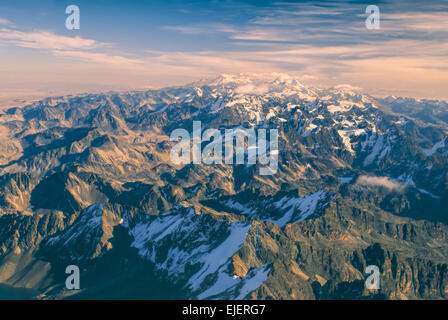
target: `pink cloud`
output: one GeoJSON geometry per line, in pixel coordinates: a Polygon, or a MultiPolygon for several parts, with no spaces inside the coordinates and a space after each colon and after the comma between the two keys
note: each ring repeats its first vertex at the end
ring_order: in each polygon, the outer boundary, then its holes
{"type": "Polygon", "coordinates": [[[77,49],[92,49],[101,46],[101,44],[91,39],[85,39],[79,36],[73,37],[61,36],[48,31],[41,31],[25,32],[3,28],[0,31],[0,39],[21,47],[41,49],[54,49],[58,50],[77,49]]]}
{"type": "Polygon", "coordinates": [[[361,185],[374,186],[378,186],[386,188],[390,190],[393,190],[401,192],[405,189],[406,185],[398,182],[394,181],[387,177],[384,177],[368,176],[363,175],[358,177],[356,184],[361,185]]]}

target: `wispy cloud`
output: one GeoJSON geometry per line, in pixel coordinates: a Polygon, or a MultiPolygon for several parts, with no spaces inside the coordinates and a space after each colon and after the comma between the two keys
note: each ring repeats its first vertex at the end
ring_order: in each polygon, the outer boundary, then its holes
{"type": "Polygon", "coordinates": [[[175,25],[163,26],[162,29],[170,31],[173,31],[188,35],[201,35],[208,34],[225,33],[229,33],[231,34],[240,32],[238,28],[234,26],[225,24],[212,23],[210,24],[200,24],[192,26],[192,25],[188,26],[182,25],[175,25]]]}
{"type": "Polygon", "coordinates": [[[81,51],[65,50],[56,50],[52,53],[57,56],[63,56],[82,59],[82,60],[94,62],[98,63],[115,65],[119,66],[123,68],[128,68],[131,66],[136,66],[142,63],[142,61],[137,59],[132,59],[117,55],[113,55],[101,53],[81,51]]]}
{"type": "Polygon", "coordinates": [[[397,31],[401,30],[406,31],[410,35],[414,32],[442,32],[446,34],[448,31],[448,12],[433,12],[429,13],[421,12],[385,13],[381,16],[384,23],[384,28],[389,31],[393,30],[397,31]]]}
{"type": "Polygon", "coordinates": [[[246,30],[242,30],[238,32],[234,32],[229,38],[236,40],[257,41],[267,41],[286,42],[295,41],[298,39],[299,35],[292,32],[284,32],[286,31],[281,29],[277,29],[269,28],[271,29],[261,28],[255,28],[251,27],[246,30]]]}
{"type": "Polygon", "coordinates": [[[0,40],[20,47],[40,49],[60,50],[83,49],[92,49],[100,46],[101,44],[91,39],[85,39],[78,36],[74,37],[61,36],[49,31],[40,31],[24,32],[16,30],[12,30],[7,28],[2,28],[0,31],[0,40]]]}
{"type": "Polygon", "coordinates": [[[12,22],[6,19],[2,18],[0,18],[0,25],[12,25],[12,22]]]}
{"type": "Polygon", "coordinates": [[[95,63],[108,64],[114,65],[122,67],[127,67],[141,63],[141,60],[128,58],[120,55],[115,55],[110,53],[96,52],[93,50],[112,48],[113,44],[98,41],[78,36],[71,37],[60,35],[50,31],[40,30],[34,30],[29,32],[8,28],[0,28],[0,44],[9,45],[26,48],[37,49],[48,52],[55,56],[62,56],[74,58],[95,63]]]}
{"type": "MultiPolygon", "coordinates": [[[[312,46],[335,44],[343,45],[348,44],[372,43],[379,41],[402,39],[416,39],[423,41],[431,39],[448,40],[448,5],[429,3],[410,3],[404,0],[399,4],[391,3],[379,5],[381,14],[381,31],[371,32],[365,28],[365,20],[367,16],[365,12],[365,5],[340,1],[334,1],[318,5],[305,2],[296,3],[278,2],[266,7],[261,6],[252,8],[253,16],[246,21],[227,23],[227,30],[230,39],[241,41],[267,41],[307,43],[312,46]]],[[[219,33],[224,31],[215,23],[205,24],[201,21],[200,24],[166,27],[172,30],[191,35],[219,33]]]]}

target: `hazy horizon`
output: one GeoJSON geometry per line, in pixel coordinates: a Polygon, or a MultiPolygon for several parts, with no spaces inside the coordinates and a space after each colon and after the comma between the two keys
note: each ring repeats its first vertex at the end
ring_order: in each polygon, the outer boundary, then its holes
{"type": "MultiPolygon", "coordinates": [[[[257,73],[239,73],[228,74],[223,73],[205,78],[199,78],[195,80],[178,83],[174,83],[170,85],[138,88],[110,87],[97,86],[97,88],[93,85],[84,87],[84,89],[80,87],[71,90],[66,88],[57,89],[53,88],[47,91],[46,90],[31,92],[22,91],[3,94],[5,93],[0,93],[0,109],[3,109],[11,107],[21,107],[29,104],[38,101],[48,98],[55,98],[59,97],[97,94],[120,93],[137,92],[151,90],[161,90],[165,88],[187,86],[193,84],[198,81],[205,80],[212,80],[220,76],[231,75],[237,76],[243,74],[254,76],[260,75],[257,73]]],[[[351,84],[342,84],[334,86],[329,86],[309,85],[305,79],[305,81],[301,80],[300,82],[307,87],[319,89],[319,90],[332,89],[349,90],[360,94],[367,95],[377,98],[384,98],[390,96],[396,96],[398,95],[380,94],[372,94],[362,88],[351,86],[351,84]]],[[[407,98],[413,98],[418,101],[425,100],[435,100],[448,102],[448,99],[425,97],[401,96],[407,98]]],[[[282,75],[286,75],[297,78],[287,73],[281,73],[282,75]]]]}

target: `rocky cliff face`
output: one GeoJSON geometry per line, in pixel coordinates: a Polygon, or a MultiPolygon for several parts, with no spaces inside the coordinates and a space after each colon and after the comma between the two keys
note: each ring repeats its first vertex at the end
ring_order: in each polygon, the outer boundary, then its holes
{"type": "Polygon", "coordinates": [[[143,92],[50,98],[19,108],[12,108],[0,113],[0,215],[0,283],[36,290],[39,298],[90,298],[365,299],[446,299],[448,295],[448,159],[447,122],[448,106],[445,102],[394,98],[380,99],[343,90],[309,88],[285,75],[227,75],[181,87],[143,92]],[[173,129],[184,128],[192,132],[193,121],[201,121],[202,129],[277,129],[279,133],[278,171],[272,175],[259,175],[260,164],[196,164],[176,165],[169,159],[173,143],[169,138],[173,129]],[[80,266],[82,291],[65,290],[65,267],[72,264],[80,266]],[[365,290],[365,267],[376,264],[380,271],[380,290],[365,290]]]}

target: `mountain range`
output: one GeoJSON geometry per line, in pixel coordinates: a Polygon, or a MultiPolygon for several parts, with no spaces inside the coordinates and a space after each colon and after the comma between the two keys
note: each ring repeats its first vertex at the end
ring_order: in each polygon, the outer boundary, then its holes
{"type": "Polygon", "coordinates": [[[0,111],[0,282],[10,290],[28,288],[27,297],[42,299],[443,299],[448,299],[448,104],[444,101],[394,97],[379,98],[352,90],[348,85],[325,89],[306,86],[292,76],[281,74],[238,74],[197,81],[184,86],[144,91],[54,97],[0,111]],[[201,121],[203,129],[278,129],[278,171],[272,175],[259,175],[260,164],[172,164],[170,132],[181,127],[192,132],[193,121],[201,121]],[[66,290],[65,267],[76,264],[81,269],[81,290],[66,290]],[[373,291],[365,289],[365,267],[376,264],[380,271],[381,289],[373,291]]]}

